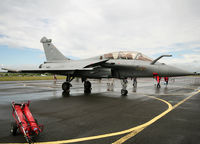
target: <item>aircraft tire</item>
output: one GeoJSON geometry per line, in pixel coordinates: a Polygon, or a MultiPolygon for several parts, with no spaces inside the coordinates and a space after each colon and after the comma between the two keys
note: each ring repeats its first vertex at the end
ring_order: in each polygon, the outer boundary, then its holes
{"type": "Polygon", "coordinates": [[[84,84],[84,93],[87,94],[91,93],[91,82],[89,81],[85,81],[84,84]]]}
{"type": "Polygon", "coordinates": [[[63,92],[64,91],[69,91],[71,84],[68,82],[64,82],[62,85],[63,92]]]}
{"type": "Polygon", "coordinates": [[[84,86],[85,89],[91,89],[91,82],[89,81],[85,81],[84,86]]]}
{"type": "Polygon", "coordinates": [[[121,92],[122,97],[123,96],[127,96],[128,92],[127,90],[122,89],[121,92]]]}
{"type": "Polygon", "coordinates": [[[70,95],[70,91],[63,91],[62,94],[63,97],[69,97],[70,95]]]}
{"type": "Polygon", "coordinates": [[[87,94],[91,93],[91,89],[86,89],[85,88],[84,93],[87,94]]]}

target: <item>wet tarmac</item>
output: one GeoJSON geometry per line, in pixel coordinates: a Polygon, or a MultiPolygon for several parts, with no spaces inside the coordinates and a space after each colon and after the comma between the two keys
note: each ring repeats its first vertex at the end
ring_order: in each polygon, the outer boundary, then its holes
{"type": "Polygon", "coordinates": [[[119,80],[115,80],[112,86],[112,80],[91,80],[92,86],[92,93],[87,95],[83,93],[83,85],[81,81],[73,80],[70,96],[63,94],[61,89],[62,81],[55,82],[50,80],[46,81],[18,81],[0,82],[0,143],[24,143],[25,139],[22,135],[12,136],[10,133],[10,123],[14,120],[11,113],[11,101],[22,102],[31,101],[30,108],[32,113],[39,123],[44,124],[44,130],[38,138],[37,142],[73,143],[88,144],[94,144],[121,143],[130,144],[134,143],[141,144],[153,144],[157,143],[162,144],[195,144],[200,143],[200,77],[182,77],[170,79],[168,86],[165,86],[163,80],[159,89],[155,87],[155,80],[148,78],[144,79],[142,78],[138,79],[137,88],[133,88],[131,79],[129,81],[127,90],[129,91],[128,96],[120,96],[121,85],[119,80]]]}

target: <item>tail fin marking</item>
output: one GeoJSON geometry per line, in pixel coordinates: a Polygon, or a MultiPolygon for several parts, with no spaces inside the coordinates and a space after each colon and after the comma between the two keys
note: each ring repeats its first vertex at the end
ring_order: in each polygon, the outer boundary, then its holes
{"type": "Polygon", "coordinates": [[[47,62],[63,61],[69,60],[71,59],[66,58],[51,42],[53,40],[49,39],[45,38],[47,37],[43,37],[40,41],[43,45],[43,46],[45,53],[47,62]]]}

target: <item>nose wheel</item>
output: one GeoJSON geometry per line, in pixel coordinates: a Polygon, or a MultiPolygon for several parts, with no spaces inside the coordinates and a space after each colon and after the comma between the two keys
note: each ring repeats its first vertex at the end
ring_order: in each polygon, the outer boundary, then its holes
{"type": "Polygon", "coordinates": [[[121,89],[121,95],[123,96],[127,96],[128,92],[127,90],[121,89]]]}
{"type": "Polygon", "coordinates": [[[122,87],[121,92],[122,97],[123,96],[127,96],[128,92],[126,89],[127,87],[127,83],[128,83],[127,79],[122,79],[124,80],[121,80],[122,87]]]}

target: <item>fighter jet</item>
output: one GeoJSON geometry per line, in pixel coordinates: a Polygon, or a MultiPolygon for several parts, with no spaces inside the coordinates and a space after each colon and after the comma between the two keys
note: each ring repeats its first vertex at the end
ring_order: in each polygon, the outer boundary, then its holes
{"type": "Polygon", "coordinates": [[[63,83],[62,86],[63,91],[69,94],[71,85],[71,81],[76,77],[82,78],[82,82],[84,82],[84,93],[91,93],[91,83],[88,79],[114,78],[121,79],[122,88],[121,93],[122,96],[127,96],[128,92],[126,88],[127,86],[127,79],[130,78],[134,79],[133,84],[135,87],[137,84],[137,79],[135,78],[142,77],[153,77],[157,79],[157,87],[160,88],[160,81],[161,77],[171,77],[192,75],[193,73],[185,71],[175,67],[167,65],[163,63],[160,63],[157,61],[163,57],[171,57],[171,55],[162,55],[154,60],[150,58],[139,52],[133,51],[122,51],[109,53],[90,58],[86,59],[78,60],[72,60],[66,57],[52,44],[52,40],[44,37],[40,41],[43,45],[44,50],[46,57],[46,61],[42,64],[36,69],[15,69],[15,70],[7,68],[3,68],[4,70],[8,70],[8,72],[27,73],[49,73],[61,75],[66,75],[66,82],[63,83]]]}

